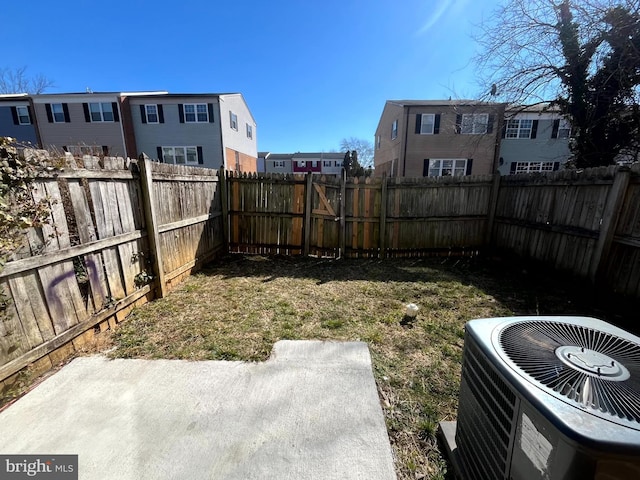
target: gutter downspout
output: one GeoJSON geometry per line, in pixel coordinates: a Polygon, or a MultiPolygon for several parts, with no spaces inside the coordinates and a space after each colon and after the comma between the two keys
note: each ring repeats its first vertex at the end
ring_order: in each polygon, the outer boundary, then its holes
{"type": "Polygon", "coordinates": [[[406,174],[406,154],[407,150],[408,132],[408,123],[410,107],[406,106],[404,108],[405,113],[404,114],[405,118],[404,127],[404,141],[402,147],[402,157],[403,161],[402,176],[403,178],[406,174]]]}
{"type": "Polygon", "coordinates": [[[222,96],[218,96],[218,107],[219,123],[218,121],[219,129],[220,142],[222,157],[222,165],[221,167],[225,170],[227,170],[226,149],[224,143],[223,133],[222,129],[223,129],[221,109],[221,102],[225,101],[223,100],[222,96]]]}
{"type": "Polygon", "coordinates": [[[502,132],[504,124],[505,110],[506,104],[499,104],[496,114],[498,117],[496,124],[495,133],[495,139],[494,156],[492,169],[491,174],[499,174],[499,164],[500,152],[502,136],[502,132]]]}
{"type": "Polygon", "coordinates": [[[44,149],[40,132],[40,129],[34,102],[32,96],[29,96],[28,99],[29,106],[31,107],[32,116],[33,116],[32,120],[32,124],[34,128],[36,137],[37,144],[39,149],[44,149]]]}

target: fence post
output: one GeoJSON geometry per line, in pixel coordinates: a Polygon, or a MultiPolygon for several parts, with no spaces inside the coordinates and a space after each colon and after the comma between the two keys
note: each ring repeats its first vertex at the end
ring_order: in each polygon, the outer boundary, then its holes
{"type": "Polygon", "coordinates": [[[487,221],[484,239],[484,247],[490,247],[494,228],[495,219],[501,180],[500,174],[496,172],[493,176],[487,215],[487,221]]]}
{"type": "Polygon", "coordinates": [[[622,206],[630,180],[630,169],[627,167],[619,167],[616,172],[612,186],[607,197],[606,203],[602,215],[601,225],[598,240],[592,256],[589,273],[590,280],[595,283],[602,274],[608,258],[618,222],[622,206]]]}
{"type": "Polygon", "coordinates": [[[157,219],[155,208],[155,202],[152,183],[152,174],[150,160],[142,159],[139,163],[143,204],[144,209],[147,234],[155,271],[158,281],[156,289],[156,294],[163,298],[167,293],[164,269],[161,250],[157,219]]]}
{"type": "Polygon", "coordinates": [[[385,171],[382,178],[381,193],[380,216],[379,241],[380,251],[380,255],[382,259],[386,258],[386,227],[387,205],[387,176],[385,171]]]}
{"type": "Polygon", "coordinates": [[[314,175],[310,172],[307,172],[306,177],[305,200],[304,225],[304,248],[303,252],[304,256],[308,256],[310,251],[311,222],[312,204],[312,188],[313,190],[312,175],[314,175]]]}
{"type": "Polygon", "coordinates": [[[340,224],[339,239],[340,257],[346,258],[346,254],[345,250],[346,246],[346,171],[343,167],[341,174],[341,192],[340,196],[341,200],[340,205],[340,224]]]}
{"type": "Polygon", "coordinates": [[[227,180],[224,165],[219,169],[220,189],[221,208],[222,214],[222,222],[224,242],[225,253],[229,253],[229,221],[228,217],[229,201],[227,190],[228,190],[227,180]]]}

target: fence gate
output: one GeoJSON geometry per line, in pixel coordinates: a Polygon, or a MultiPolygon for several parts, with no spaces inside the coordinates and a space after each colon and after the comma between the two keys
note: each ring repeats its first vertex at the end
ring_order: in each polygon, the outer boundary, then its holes
{"type": "Polygon", "coordinates": [[[342,184],[339,176],[309,175],[307,182],[307,205],[305,219],[305,249],[308,254],[325,257],[338,257],[340,253],[340,237],[344,222],[344,213],[341,208],[342,184]]]}

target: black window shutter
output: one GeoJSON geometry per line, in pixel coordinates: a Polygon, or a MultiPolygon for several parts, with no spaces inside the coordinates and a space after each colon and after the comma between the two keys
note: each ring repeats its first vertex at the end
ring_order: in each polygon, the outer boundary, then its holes
{"type": "Polygon", "coordinates": [[[559,170],[560,166],[560,162],[554,162],[553,165],[553,171],[555,171],[559,170]]]}
{"type": "Polygon", "coordinates": [[[157,155],[158,159],[162,164],[163,160],[162,147],[158,146],[157,149],[157,155]]]}
{"type": "Polygon", "coordinates": [[[538,123],[540,121],[536,120],[533,120],[532,124],[531,137],[529,138],[534,139],[535,139],[537,135],[538,123]]]}
{"type": "Polygon", "coordinates": [[[14,125],[19,125],[19,120],[16,107],[11,107],[11,109],[14,125]]]}
{"type": "Polygon", "coordinates": [[[46,113],[48,121],[48,123],[53,123],[53,118],[51,104],[47,104],[49,103],[45,104],[46,113]]]}
{"type": "Polygon", "coordinates": [[[179,114],[179,121],[180,123],[184,123],[184,111],[183,104],[178,104],[179,114]]]}
{"type": "Polygon", "coordinates": [[[423,168],[423,177],[425,177],[429,176],[429,159],[424,159],[423,168]]]}
{"type": "Polygon", "coordinates": [[[457,114],[456,117],[455,132],[456,134],[460,134],[461,132],[462,116],[461,114],[457,114]]]}
{"type": "Polygon", "coordinates": [[[163,106],[162,104],[158,104],[157,107],[158,113],[159,123],[164,123],[164,119],[163,106]]]}
{"type": "Polygon", "coordinates": [[[495,115],[491,114],[488,117],[487,132],[488,134],[493,132],[495,117],[495,115]]]}
{"type": "Polygon", "coordinates": [[[83,103],[83,107],[85,119],[85,122],[90,123],[91,121],[90,115],[89,112],[89,107],[87,103],[83,103]]]}
{"type": "Polygon", "coordinates": [[[421,132],[421,122],[422,114],[417,114],[416,117],[416,121],[415,132],[416,134],[420,134],[421,132]]]}
{"type": "Polygon", "coordinates": [[[114,119],[114,122],[118,122],[120,121],[117,102],[112,102],[112,107],[114,119]]]}
{"type": "Polygon", "coordinates": [[[145,105],[140,105],[140,109],[141,119],[142,123],[145,124],[147,123],[146,110],[146,109],[145,105]]]}
{"type": "Polygon", "coordinates": [[[552,139],[556,139],[558,138],[558,134],[560,121],[561,120],[557,119],[553,121],[553,124],[551,137],[552,139]]]}
{"type": "Polygon", "coordinates": [[[434,134],[439,134],[441,115],[442,114],[437,114],[435,115],[434,126],[434,134]]]}
{"type": "Polygon", "coordinates": [[[67,103],[63,103],[62,105],[63,109],[64,119],[65,123],[70,123],[70,117],[69,113],[68,104],[67,103]]]}
{"type": "Polygon", "coordinates": [[[213,104],[209,103],[208,106],[209,123],[214,123],[214,111],[213,104]]]}
{"type": "Polygon", "coordinates": [[[197,150],[198,164],[203,164],[203,150],[202,146],[197,146],[197,150]]]}
{"type": "Polygon", "coordinates": [[[512,162],[510,165],[510,174],[515,174],[516,172],[516,168],[517,164],[516,162],[512,162]]]}
{"type": "Polygon", "coordinates": [[[471,159],[467,159],[467,162],[465,175],[471,175],[472,173],[472,171],[473,159],[469,158],[471,159]]]}

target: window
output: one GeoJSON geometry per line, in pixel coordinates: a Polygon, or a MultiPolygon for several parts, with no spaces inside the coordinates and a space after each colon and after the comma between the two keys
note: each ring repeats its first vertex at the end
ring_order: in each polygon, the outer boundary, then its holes
{"type": "Polygon", "coordinates": [[[285,166],[285,161],[283,160],[275,160],[274,163],[274,168],[284,168],[285,166]]]}
{"type": "Polygon", "coordinates": [[[89,103],[89,109],[91,122],[114,122],[114,115],[113,108],[111,103],[89,103]]]}
{"type": "Polygon", "coordinates": [[[184,104],[184,114],[185,122],[190,123],[205,123],[209,122],[208,108],[207,104],[184,104]]]}
{"type": "Polygon", "coordinates": [[[235,159],[236,171],[240,171],[240,159],[239,152],[235,151],[235,159]]]}
{"type": "Polygon", "coordinates": [[[19,125],[30,125],[31,123],[29,112],[29,110],[27,106],[17,106],[16,109],[18,120],[19,125]]]}
{"type": "Polygon", "coordinates": [[[380,135],[377,135],[376,138],[376,149],[380,149],[381,138],[380,135]]]}
{"type": "Polygon", "coordinates": [[[304,167],[302,168],[306,167],[306,161],[298,161],[296,162],[298,167],[304,167]]]}
{"type": "Polygon", "coordinates": [[[181,147],[161,147],[162,155],[162,159],[164,163],[180,164],[185,165],[202,163],[201,154],[201,148],[193,146],[181,147]]]}
{"type": "Polygon", "coordinates": [[[335,161],[334,164],[335,167],[341,167],[343,162],[341,161],[335,161]]]}
{"type": "Polygon", "coordinates": [[[531,138],[533,124],[533,120],[519,119],[511,119],[507,121],[506,129],[505,138],[515,138],[526,139],[531,138]]]}
{"type": "Polygon", "coordinates": [[[64,123],[65,121],[65,117],[64,108],[62,103],[53,103],[55,104],[51,104],[51,107],[52,119],[54,123],[64,123]]]}
{"type": "Polygon", "coordinates": [[[397,138],[398,130],[398,119],[394,120],[392,124],[391,139],[393,140],[397,138]]]}
{"type": "Polygon", "coordinates": [[[488,129],[489,115],[485,113],[485,114],[462,114],[461,131],[462,134],[486,134],[488,129]]]}
{"type": "Polygon", "coordinates": [[[237,115],[230,111],[230,127],[233,129],[237,131],[238,129],[238,122],[237,115]]]}
{"type": "Polygon", "coordinates": [[[521,173],[542,172],[555,171],[554,162],[516,162],[515,173],[521,173]]]}
{"type": "Polygon", "coordinates": [[[435,118],[435,114],[422,114],[421,119],[420,134],[434,134],[435,118]]]}
{"type": "Polygon", "coordinates": [[[428,176],[455,176],[466,175],[467,159],[429,159],[429,167],[428,176]]]}
{"type": "Polygon", "coordinates": [[[557,138],[569,138],[571,133],[571,128],[569,122],[563,119],[564,120],[560,120],[559,125],[558,131],[557,138]]]}
{"type": "Polygon", "coordinates": [[[145,105],[146,119],[148,124],[149,123],[159,123],[158,109],[156,104],[151,104],[149,105],[145,105]]]}
{"type": "Polygon", "coordinates": [[[252,126],[247,123],[246,126],[246,132],[247,138],[252,139],[253,137],[253,133],[252,126]]]}
{"type": "Polygon", "coordinates": [[[323,166],[326,167],[331,167],[332,165],[332,161],[328,160],[324,160],[323,162],[323,166]]]}

